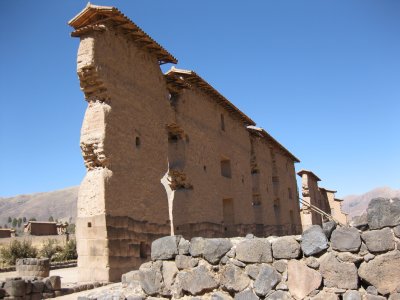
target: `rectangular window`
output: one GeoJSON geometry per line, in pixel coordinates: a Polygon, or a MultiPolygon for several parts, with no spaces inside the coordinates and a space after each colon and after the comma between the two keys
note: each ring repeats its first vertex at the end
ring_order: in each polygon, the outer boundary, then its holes
{"type": "Polygon", "coordinates": [[[288,188],[288,195],[289,199],[292,199],[292,192],[291,188],[288,188]]]}
{"type": "Polygon", "coordinates": [[[222,159],[221,162],[221,175],[227,178],[231,178],[231,163],[229,159],[222,159]]]}
{"type": "Polygon", "coordinates": [[[225,131],[225,127],[224,116],[223,114],[220,115],[221,129],[223,131],[225,131]]]}

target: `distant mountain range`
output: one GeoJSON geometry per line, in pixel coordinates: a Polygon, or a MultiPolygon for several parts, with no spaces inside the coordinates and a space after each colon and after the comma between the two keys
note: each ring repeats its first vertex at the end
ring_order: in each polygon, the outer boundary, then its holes
{"type": "Polygon", "coordinates": [[[348,213],[350,217],[362,215],[367,209],[369,203],[371,199],[379,197],[384,197],[389,198],[400,197],[400,190],[395,190],[389,187],[379,187],[361,195],[351,195],[344,197],[342,209],[343,211],[348,213]]]}
{"type": "Polygon", "coordinates": [[[49,192],[38,193],[22,195],[18,195],[13,197],[4,198],[0,197],[0,226],[4,227],[4,224],[8,224],[8,218],[21,218],[26,217],[26,219],[35,218],[39,221],[47,221],[51,215],[55,220],[57,219],[60,221],[74,222],[76,217],[78,192],[78,185],[60,190],[49,192]]]}
{"type": "MultiPolygon", "coordinates": [[[[8,224],[8,218],[21,218],[26,217],[28,221],[31,218],[35,218],[39,221],[48,221],[50,216],[60,221],[75,222],[77,208],[78,186],[74,186],[60,190],[49,192],[37,193],[4,198],[0,197],[0,226],[4,227],[4,224],[8,224]]],[[[395,190],[388,187],[380,187],[361,195],[351,195],[344,197],[343,207],[343,211],[349,213],[350,217],[360,215],[365,212],[371,199],[378,197],[400,197],[400,190],[395,190]]]]}

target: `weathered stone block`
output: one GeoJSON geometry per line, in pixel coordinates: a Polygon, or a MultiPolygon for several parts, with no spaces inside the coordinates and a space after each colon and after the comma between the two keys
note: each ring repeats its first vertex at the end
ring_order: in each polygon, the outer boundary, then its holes
{"type": "Polygon", "coordinates": [[[322,224],[322,227],[323,231],[327,238],[329,240],[333,231],[335,230],[337,225],[336,222],[332,221],[330,221],[322,224]]]}
{"type": "Polygon", "coordinates": [[[272,253],[274,258],[277,259],[288,259],[297,258],[299,257],[301,252],[299,243],[296,241],[294,237],[290,236],[283,236],[285,237],[280,237],[273,241],[272,246],[272,253]]]}
{"type": "Polygon", "coordinates": [[[356,228],[348,227],[342,227],[334,230],[331,237],[332,248],[335,250],[345,252],[356,252],[360,249],[361,243],[361,239],[360,234],[356,228]]]}
{"type": "Polygon", "coordinates": [[[275,291],[267,297],[264,299],[269,300],[291,300],[292,298],[289,293],[288,293],[284,291],[275,291]]]}
{"type": "Polygon", "coordinates": [[[226,290],[230,292],[238,292],[242,291],[249,286],[250,282],[249,278],[242,269],[236,266],[232,265],[227,265],[222,269],[220,282],[222,287],[226,290]]]}
{"type": "Polygon", "coordinates": [[[268,294],[279,282],[281,280],[281,276],[274,268],[269,265],[265,264],[262,264],[258,275],[254,283],[254,289],[255,293],[259,296],[264,296],[268,294]]]}
{"type": "Polygon", "coordinates": [[[278,261],[274,261],[273,264],[272,264],[275,269],[280,273],[282,273],[286,271],[287,270],[287,266],[288,262],[287,260],[276,260],[278,261]]]}
{"type": "Polygon", "coordinates": [[[163,261],[162,268],[162,274],[166,292],[165,290],[162,295],[170,295],[171,288],[177,273],[178,273],[178,269],[174,261],[163,261]]]}
{"type": "Polygon", "coordinates": [[[54,291],[60,290],[61,288],[61,280],[60,276],[50,276],[49,279],[51,286],[54,291]]]}
{"type": "Polygon", "coordinates": [[[189,256],[183,255],[177,255],[175,258],[175,262],[178,269],[180,270],[184,269],[188,269],[196,267],[198,265],[199,259],[197,258],[193,258],[189,256]]]}
{"type": "Polygon", "coordinates": [[[151,259],[154,260],[166,260],[174,258],[179,252],[178,247],[181,236],[168,236],[157,239],[153,242],[151,246],[151,259]]]}
{"type": "Polygon", "coordinates": [[[250,264],[245,267],[245,272],[250,278],[255,279],[256,279],[260,270],[260,265],[254,264],[250,264]]]}
{"type": "Polygon", "coordinates": [[[255,238],[251,239],[248,239],[239,243],[236,247],[236,259],[237,259],[243,262],[255,263],[259,263],[272,262],[272,255],[271,246],[270,242],[264,239],[255,238]]]}
{"type": "Polygon", "coordinates": [[[223,256],[231,249],[233,245],[229,239],[221,238],[213,238],[209,239],[197,238],[192,238],[190,245],[190,254],[194,257],[201,256],[209,262],[213,264],[218,263],[223,256]]]}
{"type": "Polygon", "coordinates": [[[358,263],[362,261],[363,259],[363,257],[352,253],[346,252],[340,252],[336,253],[337,256],[340,261],[345,262],[354,263],[358,263]]]}
{"type": "Polygon", "coordinates": [[[205,292],[210,291],[218,287],[218,283],[214,277],[211,271],[205,267],[205,266],[201,265],[191,270],[187,271],[183,271],[179,272],[177,276],[177,280],[181,288],[192,295],[197,295],[205,292]]]}
{"type": "Polygon", "coordinates": [[[209,299],[214,300],[229,300],[233,299],[229,294],[222,292],[216,292],[211,294],[211,298],[209,299]]]}
{"type": "Polygon", "coordinates": [[[307,296],[321,285],[322,277],[320,273],[308,267],[302,262],[295,260],[290,260],[288,263],[288,280],[287,284],[290,292],[295,299],[302,299],[307,296]]]}
{"type": "Polygon", "coordinates": [[[367,294],[363,296],[363,300],[386,300],[387,298],[382,296],[369,294],[367,294]]]}
{"type": "Polygon", "coordinates": [[[201,256],[204,250],[204,245],[205,239],[201,237],[194,237],[196,238],[192,238],[190,242],[189,252],[191,256],[196,257],[197,257],[201,256]]]}
{"type": "Polygon", "coordinates": [[[389,296],[389,300],[400,300],[400,293],[394,293],[389,296]]]}
{"type": "Polygon", "coordinates": [[[20,279],[7,279],[4,286],[4,289],[9,296],[16,297],[21,297],[25,296],[26,291],[25,286],[25,281],[20,279]]]}
{"type": "Polygon", "coordinates": [[[338,296],[336,294],[328,292],[322,291],[317,294],[317,295],[310,298],[310,300],[339,300],[338,296]]]}
{"type": "Polygon", "coordinates": [[[256,300],[260,299],[251,289],[247,289],[241,292],[236,294],[234,298],[236,300],[256,300]]]}
{"type": "Polygon", "coordinates": [[[308,229],[303,232],[301,239],[301,248],[304,254],[304,255],[309,256],[321,253],[322,252],[328,248],[328,241],[321,227],[317,225],[313,225],[308,229]]]}
{"type": "Polygon", "coordinates": [[[360,216],[354,216],[351,221],[350,224],[351,227],[354,227],[360,230],[364,231],[368,229],[368,223],[367,214],[366,212],[360,216]]]}
{"type": "Polygon", "coordinates": [[[357,270],[356,266],[352,263],[347,263],[341,262],[336,258],[334,254],[330,253],[325,253],[320,259],[320,267],[319,269],[324,279],[324,283],[326,287],[333,287],[347,289],[358,289],[358,279],[357,270]]]}
{"type": "Polygon", "coordinates": [[[162,261],[157,261],[155,262],[149,262],[141,265],[139,269],[140,275],[140,284],[145,293],[149,295],[153,295],[160,294],[163,288],[163,280],[161,271],[162,265],[162,261]]]}
{"type": "Polygon", "coordinates": [[[220,260],[232,247],[233,246],[229,239],[219,238],[214,238],[210,239],[206,239],[204,244],[203,257],[207,261],[212,264],[217,264],[220,260]]]}
{"type": "Polygon", "coordinates": [[[395,248],[395,244],[393,236],[393,234],[390,228],[385,228],[383,229],[364,232],[361,237],[370,252],[383,252],[387,251],[392,250],[395,248]]]}
{"type": "Polygon", "coordinates": [[[28,276],[47,277],[49,276],[50,266],[50,260],[47,258],[26,258],[22,259],[17,259],[16,264],[16,270],[18,275],[21,276],[28,276]]]}
{"type": "Polygon", "coordinates": [[[400,225],[399,225],[395,227],[394,226],[393,231],[394,235],[398,238],[400,238],[400,225]]]}
{"type": "Polygon", "coordinates": [[[39,280],[35,281],[32,281],[32,293],[42,293],[44,289],[45,284],[44,283],[43,281],[39,280]]]}
{"type": "Polygon", "coordinates": [[[362,279],[376,287],[379,293],[384,295],[395,292],[400,288],[400,281],[392,279],[396,278],[400,278],[400,251],[396,250],[388,253],[376,256],[374,259],[368,262],[364,262],[359,266],[358,274],[362,279]]]}
{"type": "Polygon", "coordinates": [[[400,198],[387,199],[389,198],[376,198],[371,200],[368,206],[367,213],[368,224],[370,229],[380,229],[384,227],[392,227],[400,225],[400,198]]]}
{"type": "Polygon", "coordinates": [[[315,259],[317,258],[310,256],[312,257],[307,257],[305,261],[306,265],[311,268],[315,269],[319,268],[319,264],[320,266],[318,259],[315,259]]]}
{"type": "Polygon", "coordinates": [[[179,242],[178,249],[178,253],[181,255],[185,255],[189,254],[190,244],[190,242],[182,237],[181,238],[179,242]]]}
{"type": "Polygon", "coordinates": [[[140,281],[140,272],[139,270],[135,270],[124,274],[121,276],[121,281],[123,285],[129,285],[131,282],[136,281],[140,281]]]}
{"type": "Polygon", "coordinates": [[[353,290],[349,290],[345,292],[342,297],[343,297],[343,300],[361,300],[361,294],[357,291],[353,290]]]}

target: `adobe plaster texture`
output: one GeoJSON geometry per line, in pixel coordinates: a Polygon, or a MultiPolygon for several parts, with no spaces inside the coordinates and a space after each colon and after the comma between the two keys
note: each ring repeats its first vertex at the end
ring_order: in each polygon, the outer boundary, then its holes
{"type": "Polygon", "coordinates": [[[255,127],[255,123],[193,72],[173,68],[164,75],[160,69],[160,63],[177,63],[173,57],[115,8],[89,5],[69,23],[76,30],[71,34],[80,38],[77,63],[77,70],[82,90],[88,103],[82,127],[80,143],[87,173],[80,186],[76,230],[79,257],[78,264],[81,281],[117,281],[123,273],[138,266],[149,258],[151,241],[172,233],[180,234],[189,239],[194,236],[214,237],[244,235],[251,232],[260,236],[274,234],[280,235],[301,233],[301,227],[294,164],[299,160],[264,131],[255,127]]]}

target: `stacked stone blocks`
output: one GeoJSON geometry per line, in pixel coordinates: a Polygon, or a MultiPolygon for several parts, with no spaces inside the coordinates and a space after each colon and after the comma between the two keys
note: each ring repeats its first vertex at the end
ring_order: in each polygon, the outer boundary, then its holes
{"type": "MultiPolygon", "coordinates": [[[[137,270],[123,275],[122,280],[124,288],[117,293],[121,299],[256,299],[295,299],[324,300],[328,299],[359,300],[400,299],[400,221],[396,219],[398,215],[392,214],[391,221],[384,224],[380,221],[388,218],[388,212],[382,207],[400,205],[400,199],[380,199],[371,203],[367,213],[373,213],[372,222],[363,227],[365,232],[352,227],[343,227],[325,226],[325,231],[318,225],[314,225],[300,236],[258,238],[250,234],[241,238],[193,238],[190,242],[179,236],[169,236],[156,240],[152,245],[152,261],[144,264],[137,270]],[[375,223],[382,224],[371,230],[367,228],[375,223]]],[[[92,294],[86,299],[99,299],[106,295],[92,294]]]]}

